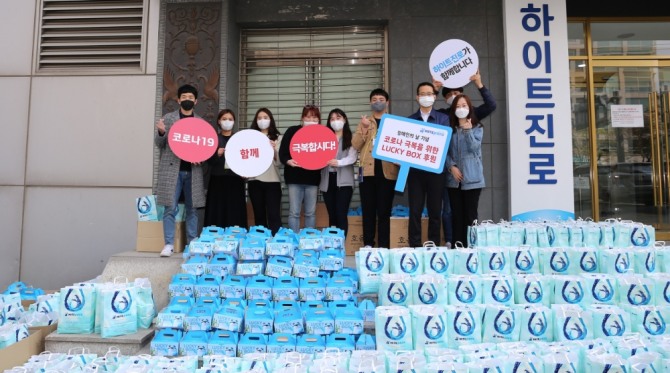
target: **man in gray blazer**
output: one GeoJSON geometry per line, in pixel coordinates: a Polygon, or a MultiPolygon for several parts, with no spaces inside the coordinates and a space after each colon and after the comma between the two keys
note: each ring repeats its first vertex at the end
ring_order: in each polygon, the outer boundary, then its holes
{"type": "Polygon", "coordinates": [[[179,159],[169,147],[166,135],[174,123],[183,118],[192,117],[200,118],[194,111],[198,93],[194,86],[186,84],[178,88],[177,101],[180,106],[179,110],[165,114],[156,125],[157,131],[153,140],[160,151],[160,156],[157,181],[157,204],[165,206],[165,210],[163,218],[163,225],[165,245],[161,252],[160,256],[169,257],[174,251],[175,217],[180,196],[183,191],[185,208],[185,220],[187,243],[195,239],[198,235],[198,221],[197,208],[204,206],[206,202],[203,179],[203,169],[200,163],[192,163],[179,159]]]}

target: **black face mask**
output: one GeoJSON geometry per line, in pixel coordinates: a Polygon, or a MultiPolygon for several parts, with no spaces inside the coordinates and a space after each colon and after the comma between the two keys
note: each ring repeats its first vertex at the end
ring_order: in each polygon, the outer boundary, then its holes
{"type": "Polygon", "coordinates": [[[182,100],[180,103],[181,108],[186,111],[188,111],[192,110],[195,104],[194,101],[188,100],[182,100]]]}

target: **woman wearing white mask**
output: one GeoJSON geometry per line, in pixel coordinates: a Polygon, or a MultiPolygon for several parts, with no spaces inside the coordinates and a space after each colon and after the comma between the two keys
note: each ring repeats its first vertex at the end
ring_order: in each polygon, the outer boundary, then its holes
{"type": "Polygon", "coordinates": [[[260,131],[267,136],[275,151],[274,161],[267,170],[262,174],[248,180],[248,194],[252,205],[254,217],[254,224],[266,227],[271,230],[273,235],[278,231],[282,224],[281,219],[281,201],[282,193],[279,169],[279,163],[278,151],[282,136],[277,128],[275,120],[271,111],[266,108],[259,108],[249,128],[260,131]]]}
{"type": "Polygon", "coordinates": [[[456,97],[450,109],[450,121],[453,131],[446,164],[448,171],[446,180],[452,212],[452,218],[453,238],[454,242],[467,243],[467,227],[478,219],[478,203],[481,191],[485,186],[482,161],[482,152],[483,127],[477,116],[469,96],[461,94],[456,97]]]}
{"type": "Polygon", "coordinates": [[[329,161],[328,165],[321,170],[321,179],[319,188],[323,193],[324,202],[328,212],[329,220],[329,226],[334,226],[344,231],[345,237],[348,229],[348,212],[351,199],[353,194],[354,182],[354,169],[353,165],[357,159],[357,151],[352,145],[352,134],[346,114],[341,109],[336,108],[329,113],[327,125],[336,135],[338,139],[338,150],[335,158],[329,161]]]}
{"type": "Polygon", "coordinates": [[[208,161],[210,172],[210,177],[207,190],[207,197],[204,221],[204,226],[217,226],[223,228],[236,225],[247,228],[247,221],[245,191],[245,179],[235,173],[227,166],[225,158],[225,148],[227,143],[232,136],[235,123],[235,113],[229,109],[222,109],[217,116],[218,134],[218,149],[208,161]]]}

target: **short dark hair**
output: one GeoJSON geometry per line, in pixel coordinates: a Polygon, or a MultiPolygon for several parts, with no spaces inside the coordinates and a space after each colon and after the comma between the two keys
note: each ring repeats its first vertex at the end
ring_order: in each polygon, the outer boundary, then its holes
{"type": "Polygon", "coordinates": [[[389,95],[384,89],[380,88],[375,88],[377,89],[373,89],[370,94],[370,100],[371,100],[373,96],[383,96],[388,102],[389,96],[389,95]]]}
{"type": "Polygon", "coordinates": [[[434,85],[430,82],[425,81],[418,84],[416,91],[417,96],[418,95],[421,87],[426,86],[428,86],[432,88],[434,94],[435,94],[439,93],[437,92],[434,85]]]}
{"type": "Polygon", "coordinates": [[[461,95],[464,91],[463,87],[455,88],[453,88],[443,87],[441,93],[443,97],[446,97],[450,92],[457,91],[461,93],[461,95]]]}
{"type": "Polygon", "coordinates": [[[192,93],[197,100],[198,94],[198,93],[197,89],[193,86],[189,84],[184,84],[178,88],[177,97],[181,97],[182,94],[187,93],[192,93]]]}
{"type": "Polygon", "coordinates": [[[316,105],[308,104],[303,107],[303,108],[301,116],[301,119],[310,114],[317,117],[320,124],[321,120],[321,114],[319,109],[316,105]]]}

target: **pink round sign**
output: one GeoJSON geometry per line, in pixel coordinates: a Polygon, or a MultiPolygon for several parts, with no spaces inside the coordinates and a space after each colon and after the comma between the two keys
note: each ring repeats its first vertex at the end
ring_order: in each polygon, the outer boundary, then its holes
{"type": "Polygon", "coordinates": [[[168,136],[168,144],[177,157],[185,161],[192,162],[202,162],[210,158],[215,152],[218,146],[218,137],[216,131],[209,123],[204,120],[199,118],[190,117],[181,119],[174,123],[170,129],[168,136]]]}
{"type": "Polygon", "coordinates": [[[297,162],[300,167],[311,170],[315,170],[320,169],[326,166],[328,162],[336,157],[338,142],[335,133],[327,127],[322,125],[309,125],[298,130],[294,135],[290,143],[290,156],[297,162]]]}

